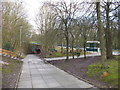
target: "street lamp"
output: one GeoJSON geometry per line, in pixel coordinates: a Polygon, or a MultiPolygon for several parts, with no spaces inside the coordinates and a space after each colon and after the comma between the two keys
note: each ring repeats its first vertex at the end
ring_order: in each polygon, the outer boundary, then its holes
{"type": "Polygon", "coordinates": [[[21,57],[22,47],[21,49],[21,44],[22,40],[21,39],[22,31],[22,27],[23,27],[21,23],[20,28],[20,55],[21,57]]]}

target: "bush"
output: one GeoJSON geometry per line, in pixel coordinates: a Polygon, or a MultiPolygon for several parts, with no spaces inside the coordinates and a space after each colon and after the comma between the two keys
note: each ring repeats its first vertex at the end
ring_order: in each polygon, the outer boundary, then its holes
{"type": "Polygon", "coordinates": [[[14,47],[13,48],[10,42],[8,42],[2,45],[4,46],[2,47],[3,49],[13,51],[14,47]]]}

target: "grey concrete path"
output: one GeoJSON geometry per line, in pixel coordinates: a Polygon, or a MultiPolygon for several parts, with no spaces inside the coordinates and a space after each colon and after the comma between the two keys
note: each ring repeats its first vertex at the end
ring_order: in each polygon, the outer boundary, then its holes
{"type": "MultiPolygon", "coordinates": [[[[66,59],[66,57],[57,57],[53,58],[45,58],[47,61],[58,60],[66,59]]],[[[94,53],[86,55],[87,57],[90,56],[100,56],[100,53],[94,53]]],[[[80,57],[74,56],[74,58],[83,58],[85,56],[83,55],[78,56],[80,57]]],[[[69,59],[72,59],[72,56],[69,56],[69,59]]]]}
{"type": "Polygon", "coordinates": [[[23,60],[24,62],[23,66],[22,71],[18,85],[18,88],[95,88],[94,86],[90,84],[78,79],[71,75],[67,73],[62,70],[61,70],[50,64],[44,64],[44,62],[36,56],[31,54],[32,55],[27,55],[27,57],[23,60]]]}
{"type": "MultiPolygon", "coordinates": [[[[57,60],[62,60],[67,58],[65,57],[55,57],[53,58],[44,58],[48,61],[57,60]]],[[[102,55],[98,52],[93,52],[92,54],[88,54],[86,55],[87,57],[92,56],[98,56],[102,55]]],[[[120,55],[120,52],[115,51],[117,52],[115,52],[114,50],[113,55],[120,55]]],[[[78,56],[80,57],[74,56],[74,58],[83,58],[85,56],[83,55],[78,56]]],[[[69,59],[72,59],[72,56],[69,56],[69,59]]]]}

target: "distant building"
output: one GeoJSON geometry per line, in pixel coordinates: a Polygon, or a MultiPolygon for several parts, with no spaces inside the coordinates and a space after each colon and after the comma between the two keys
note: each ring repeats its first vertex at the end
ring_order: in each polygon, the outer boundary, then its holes
{"type": "Polygon", "coordinates": [[[86,52],[87,51],[99,52],[100,51],[100,47],[99,46],[100,42],[98,41],[87,41],[86,44],[87,44],[86,48],[86,52]]]}

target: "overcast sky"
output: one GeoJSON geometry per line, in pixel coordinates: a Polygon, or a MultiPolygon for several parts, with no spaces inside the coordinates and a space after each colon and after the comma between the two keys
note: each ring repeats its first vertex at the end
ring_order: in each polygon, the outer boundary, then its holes
{"type": "MultiPolygon", "coordinates": [[[[30,22],[34,27],[36,30],[35,25],[35,20],[34,22],[37,12],[38,14],[38,9],[42,6],[43,2],[48,1],[54,1],[52,2],[61,1],[59,0],[22,0],[23,3],[27,11],[28,17],[28,18],[30,22]]],[[[74,1],[79,1],[77,0],[63,0],[67,2],[74,1]]]]}
{"type": "MultiPolygon", "coordinates": [[[[37,28],[35,26],[36,24],[35,24],[35,17],[36,17],[36,15],[38,13],[38,9],[42,6],[43,2],[45,2],[45,1],[52,1],[52,2],[60,1],[60,0],[19,0],[23,2],[23,4],[27,11],[28,18],[31,24],[34,26],[35,29],[37,28]]],[[[79,1],[82,2],[82,1],[91,1],[91,0],[61,0],[61,1],[64,1],[68,3],[72,1],[79,1]]],[[[93,0],[92,1],[93,1],[93,0]]]]}
{"type": "Polygon", "coordinates": [[[24,7],[26,8],[27,12],[28,18],[30,22],[34,27],[35,29],[35,20],[34,22],[35,18],[35,17],[39,8],[40,8],[42,4],[45,0],[23,0],[24,7]]]}
{"type": "MultiPolygon", "coordinates": [[[[2,0],[2,1],[10,1],[10,2],[14,2],[14,1],[22,1],[25,8],[25,9],[27,12],[26,11],[28,18],[29,22],[33,25],[34,29],[38,29],[36,28],[36,24],[35,24],[35,17],[36,17],[36,15],[38,13],[39,8],[42,6],[42,5],[45,1],[52,1],[52,2],[57,2],[57,1],[60,1],[60,0],[2,0]]],[[[72,1],[80,1],[81,3],[82,1],[91,1],[91,0],[61,0],[61,1],[64,1],[68,3],[72,1]]],[[[0,0],[1,1],[1,0],[0,0]]],[[[93,0],[92,1],[93,1],[93,0]]]]}
{"type": "MultiPolygon", "coordinates": [[[[43,4],[43,2],[45,2],[45,1],[53,1],[53,2],[60,1],[60,0],[18,0],[23,2],[23,4],[27,12],[28,18],[31,24],[34,26],[35,29],[37,28],[35,28],[35,21],[34,22],[36,15],[38,13],[38,9],[41,7],[42,4],[43,4]]],[[[94,1],[94,0],[62,0],[62,1],[70,2],[70,1],[79,1],[82,2],[82,1],[88,1],[88,2],[94,1]]],[[[2,0],[2,1],[16,1],[16,0],[2,0]]],[[[1,1],[1,0],[0,0],[1,1]]]]}
{"type": "MultiPolygon", "coordinates": [[[[38,9],[42,6],[43,2],[48,1],[56,2],[57,1],[61,1],[59,0],[19,0],[23,2],[25,9],[26,7],[28,18],[30,22],[34,27],[36,30],[35,25],[35,19],[37,12],[38,14],[38,9]]],[[[92,2],[96,0],[61,0],[62,1],[68,2],[73,1],[78,1],[83,2],[81,1],[91,2],[92,1],[92,2]]],[[[12,0],[12,1],[13,1],[14,0],[12,0]]]]}

